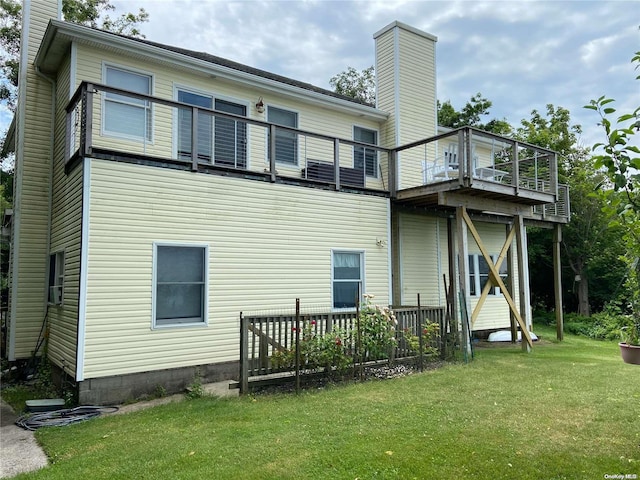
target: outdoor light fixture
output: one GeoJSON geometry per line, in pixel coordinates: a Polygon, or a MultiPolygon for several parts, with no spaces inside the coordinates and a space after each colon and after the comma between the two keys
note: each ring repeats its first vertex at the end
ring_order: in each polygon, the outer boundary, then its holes
{"type": "Polygon", "coordinates": [[[264,111],[264,105],[263,98],[261,97],[259,97],[258,101],[255,105],[256,110],[260,113],[263,113],[264,111]]]}

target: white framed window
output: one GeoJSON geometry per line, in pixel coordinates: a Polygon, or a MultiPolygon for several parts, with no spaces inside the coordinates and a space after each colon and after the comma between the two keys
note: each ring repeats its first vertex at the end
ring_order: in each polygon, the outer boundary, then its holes
{"type": "MultiPolygon", "coordinates": [[[[103,98],[103,112],[102,125],[104,134],[117,136],[134,140],[147,141],[152,142],[152,107],[149,101],[135,98],[122,94],[117,94],[105,91],[103,98]]],[[[104,65],[104,83],[109,86],[151,96],[152,90],[152,76],[124,68],[108,65],[104,65]]]]}
{"type": "Polygon", "coordinates": [[[198,325],[207,325],[208,259],[208,245],[201,245],[162,243],[153,243],[153,328],[198,325]]]}
{"type": "Polygon", "coordinates": [[[348,251],[334,250],[332,253],[332,304],[334,309],[351,309],[356,307],[356,298],[361,302],[364,289],[364,251],[348,251]]]}
{"type": "MultiPolygon", "coordinates": [[[[377,150],[360,146],[354,146],[354,168],[358,170],[365,170],[366,176],[371,177],[378,178],[378,154],[377,150]]],[[[368,129],[362,127],[354,126],[354,140],[360,142],[374,145],[378,145],[378,132],[374,130],[368,129]]]]}
{"type": "MultiPolygon", "coordinates": [[[[489,267],[484,257],[480,254],[469,255],[469,273],[470,295],[479,297],[485,285],[489,279],[489,267]]],[[[505,283],[507,279],[507,263],[505,259],[502,264],[499,271],[500,276],[505,283]]],[[[489,291],[489,295],[500,295],[500,289],[494,285],[489,291]]],[[[490,255],[494,265],[497,258],[497,255],[490,255]]]]}
{"type": "Polygon", "coordinates": [[[51,305],[60,305],[63,303],[64,285],[65,256],[63,251],[59,251],[49,255],[49,268],[48,291],[48,303],[51,305]]]}
{"type": "MultiPolygon", "coordinates": [[[[298,144],[297,133],[280,129],[276,129],[275,150],[276,162],[293,165],[298,165],[298,144]]],[[[267,121],[274,124],[289,127],[298,128],[298,113],[280,108],[268,106],[267,113],[267,121]]]]}
{"type": "MultiPolygon", "coordinates": [[[[203,162],[243,169],[247,167],[247,126],[246,122],[216,116],[208,111],[199,111],[198,120],[198,159],[203,162]]],[[[178,86],[176,93],[177,101],[191,105],[246,117],[247,106],[239,103],[190,90],[178,86]]],[[[177,153],[179,159],[191,159],[192,141],[192,110],[187,108],[178,108],[177,143],[177,153]]]]}

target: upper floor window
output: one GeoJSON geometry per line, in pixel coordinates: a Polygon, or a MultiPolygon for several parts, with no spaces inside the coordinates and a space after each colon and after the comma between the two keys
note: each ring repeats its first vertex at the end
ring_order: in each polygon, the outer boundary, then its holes
{"type": "Polygon", "coordinates": [[[332,279],[333,285],[332,292],[334,308],[355,308],[357,299],[361,298],[363,290],[364,271],[363,252],[348,252],[334,251],[332,261],[332,279]]]}
{"type": "MultiPolygon", "coordinates": [[[[139,140],[152,141],[152,123],[151,106],[149,101],[124,95],[107,92],[104,96],[103,131],[108,134],[116,134],[123,137],[139,140]]],[[[105,66],[105,83],[109,86],[142,94],[151,95],[152,76],[110,66],[105,66]]]]}
{"type": "MultiPolygon", "coordinates": [[[[480,296],[485,285],[489,280],[489,267],[485,259],[482,255],[474,254],[469,256],[469,270],[470,292],[470,296],[480,296]]],[[[500,276],[506,283],[507,273],[507,264],[504,260],[499,271],[500,276]]],[[[500,295],[500,289],[495,286],[491,286],[489,293],[489,295],[500,295]]],[[[495,264],[496,256],[492,255],[491,258],[495,264]]]]}
{"type": "MultiPolygon", "coordinates": [[[[297,133],[280,129],[276,129],[275,142],[275,146],[276,162],[297,165],[298,159],[297,133]]],[[[275,124],[294,128],[298,128],[298,114],[287,110],[269,106],[267,114],[267,121],[275,124]]]]}
{"type": "MultiPolygon", "coordinates": [[[[378,174],[378,155],[377,150],[360,146],[354,146],[354,168],[360,170],[364,169],[367,176],[377,178],[378,174]]],[[[377,131],[355,126],[354,129],[354,140],[359,142],[377,145],[377,131]]]]}

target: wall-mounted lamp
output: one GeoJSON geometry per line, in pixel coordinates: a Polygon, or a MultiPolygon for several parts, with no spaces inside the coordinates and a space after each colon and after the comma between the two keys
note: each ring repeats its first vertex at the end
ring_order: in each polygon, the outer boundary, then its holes
{"type": "Polygon", "coordinates": [[[261,97],[259,97],[258,101],[255,105],[257,112],[262,113],[264,112],[264,105],[263,98],[261,97]]]}

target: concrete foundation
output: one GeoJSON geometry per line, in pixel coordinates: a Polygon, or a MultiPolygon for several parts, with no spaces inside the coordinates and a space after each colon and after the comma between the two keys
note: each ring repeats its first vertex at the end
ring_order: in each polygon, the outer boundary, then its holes
{"type": "Polygon", "coordinates": [[[156,393],[160,388],[167,394],[183,392],[187,386],[193,383],[194,379],[198,373],[202,383],[211,383],[238,378],[239,362],[220,363],[129,374],[89,379],[78,382],[78,400],[81,405],[108,405],[119,404],[156,393]]]}

